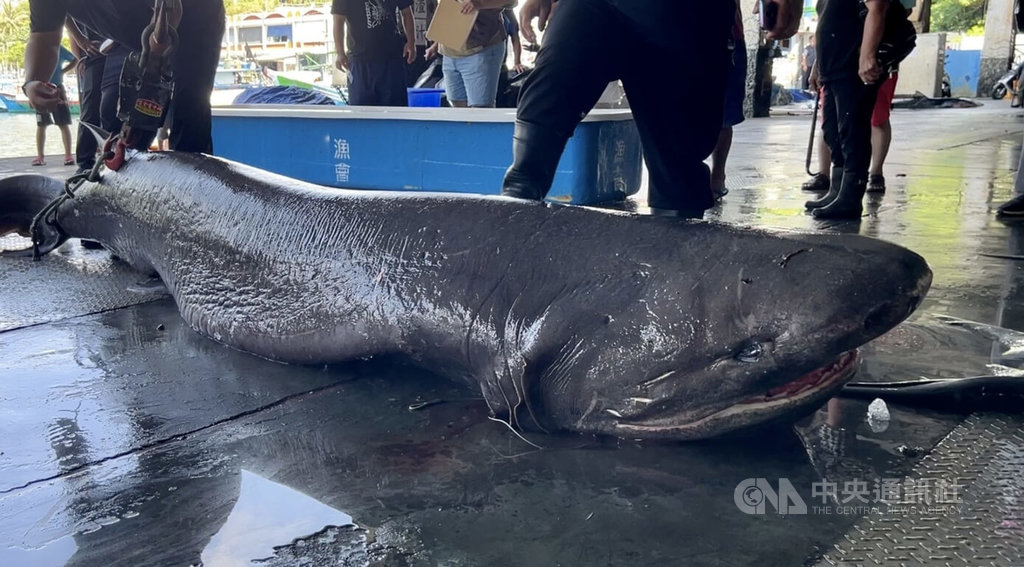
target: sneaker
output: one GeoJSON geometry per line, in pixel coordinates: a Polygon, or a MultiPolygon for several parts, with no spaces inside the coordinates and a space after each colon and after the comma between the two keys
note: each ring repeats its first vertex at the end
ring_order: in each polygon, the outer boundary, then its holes
{"type": "Polygon", "coordinates": [[[815,192],[821,192],[828,191],[830,186],[830,181],[828,176],[826,176],[822,173],[817,173],[811,177],[811,179],[802,184],[801,189],[802,191],[815,192]]]}
{"type": "Polygon", "coordinates": [[[1024,193],[999,206],[996,213],[996,216],[1002,218],[1024,218],[1024,193]]]}

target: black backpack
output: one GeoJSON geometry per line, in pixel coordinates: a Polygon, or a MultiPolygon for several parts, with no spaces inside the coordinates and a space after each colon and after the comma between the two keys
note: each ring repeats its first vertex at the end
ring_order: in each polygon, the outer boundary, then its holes
{"type": "MultiPolygon", "coordinates": [[[[891,0],[887,9],[885,25],[882,38],[879,44],[877,55],[879,66],[887,73],[895,72],[900,64],[913,50],[916,46],[916,30],[909,20],[909,14],[900,0],[891,0]]],[[[865,2],[861,0],[861,18],[866,17],[868,11],[865,2]]]]}

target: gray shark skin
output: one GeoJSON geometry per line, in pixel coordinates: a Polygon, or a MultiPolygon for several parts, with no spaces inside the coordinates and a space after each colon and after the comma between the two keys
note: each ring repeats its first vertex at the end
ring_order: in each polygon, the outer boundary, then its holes
{"type": "Polygon", "coordinates": [[[0,235],[14,233],[28,237],[33,216],[56,198],[64,188],[64,183],[55,179],[39,175],[19,175],[11,177],[0,179],[0,235]]]}
{"type": "MultiPolygon", "coordinates": [[[[850,379],[856,368],[855,349],[899,324],[919,305],[932,280],[925,259],[896,245],[860,236],[771,232],[707,223],[480,196],[341,190],[320,187],[212,157],[169,152],[134,156],[119,172],[105,171],[98,183],[86,183],[59,207],[51,232],[97,241],[138,270],[157,273],[173,296],[184,320],[196,331],[226,345],[273,360],[299,364],[322,364],[383,355],[402,355],[437,372],[478,385],[495,417],[518,429],[567,430],[635,438],[701,439],[812,411],[850,379]]],[[[50,234],[42,253],[61,242],[50,234]]]]}

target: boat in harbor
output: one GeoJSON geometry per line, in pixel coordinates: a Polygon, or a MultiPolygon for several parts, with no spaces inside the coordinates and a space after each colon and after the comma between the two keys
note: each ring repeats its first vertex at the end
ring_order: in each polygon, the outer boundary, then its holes
{"type": "MultiPolygon", "coordinates": [[[[34,113],[35,111],[29,104],[27,97],[22,93],[16,94],[4,91],[0,93],[0,103],[3,107],[3,111],[10,113],[34,113]]],[[[80,114],[80,107],[77,95],[77,92],[73,93],[69,89],[68,94],[70,101],[70,109],[72,114],[80,114]]]]}

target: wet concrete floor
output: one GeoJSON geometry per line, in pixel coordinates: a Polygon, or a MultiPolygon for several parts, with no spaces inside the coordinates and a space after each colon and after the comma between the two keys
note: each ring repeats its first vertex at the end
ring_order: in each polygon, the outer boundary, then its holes
{"type": "MultiPolygon", "coordinates": [[[[865,512],[787,514],[746,514],[737,506],[737,486],[748,478],[786,479],[809,506],[830,502],[812,492],[818,483],[899,479],[964,417],[960,414],[891,405],[886,428],[866,422],[867,400],[836,399],[795,427],[771,428],[743,438],[703,443],[647,443],[574,436],[528,436],[538,450],[490,419],[478,393],[388,360],[314,369],[276,364],[225,348],[184,327],[171,299],[134,285],[140,279],[99,251],[86,251],[75,242],[43,261],[4,259],[0,284],[0,565],[710,565],[813,565],[865,512]]],[[[893,119],[896,138],[886,170],[889,192],[873,199],[861,222],[820,224],[803,213],[802,173],[809,118],[785,117],[749,121],[737,128],[725,202],[708,217],[726,223],[867,234],[900,243],[924,255],[935,270],[934,288],[912,320],[863,349],[862,381],[1019,373],[1024,343],[1024,264],[983,254],[1024,254],[1024,231],[994,220],[994,207],[1010,196],[1022,137],[1022,114],[999,102],[979,108],[896,112],[893,119]]],[[[16,165],[0,159],[0,176],[14,173],[16,165]]],[[[20,244],[8,237],[0,247],[20,244]]]]}

